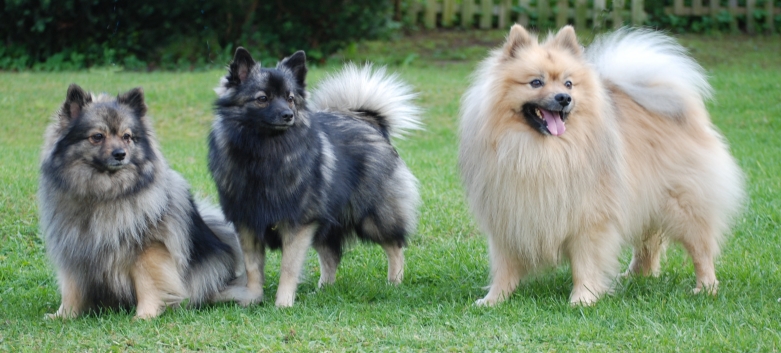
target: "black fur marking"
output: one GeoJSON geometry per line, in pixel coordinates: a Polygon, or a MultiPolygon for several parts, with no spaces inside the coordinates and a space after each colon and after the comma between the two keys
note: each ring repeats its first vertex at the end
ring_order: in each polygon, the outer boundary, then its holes
{"type": "Polygon", "coordinates": [[[189,267],[203,262],[214,256],[230,256],[231,250],[230,246],[221,241],[207,225],[198,212],[194,201],[190,197],[190,202],[192,209],[190,216],[191,219],[189,232],[190,246],[190,250],[189,267]]]}
{"type": "Polygon", "coordinates": [[[387,123],[386,119],[377,112],[372,110],[359,109],[354,111],[356,113],[360,116],[361,115],[365,116],[369,119],[362,119],[377,127],[379,132],[384,136],[386,140],[390,143],[390,128],[387,123]]]}

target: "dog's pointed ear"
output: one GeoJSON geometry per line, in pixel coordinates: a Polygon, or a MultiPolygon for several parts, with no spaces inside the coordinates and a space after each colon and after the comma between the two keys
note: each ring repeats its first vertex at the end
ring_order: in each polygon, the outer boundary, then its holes
{"type": "Polygon", "coordinates": [[[284,59],[279,63],[278,68],[286,68],[292,72],[297,84],[301,87],[305,87],[305,83],[306,75],[308,70],[306,66],[306,56],[304,51],[297,51],[292,55],[284,59]]]}
{"type": "Polygon", "coordinates": [[[246,81],[247,78],[250,72],[256,63],[248,51],[242,47],[238,47],[235,52],[233,60],[229,66],[228,83],[229,87],[237,86],[246,81]]]}
{"type": "Polygon", "coordinates": [[[144,100],[144,93],[142,87],[137,87],[117,96],[117,102],[128,106],[132,109],[138,118],[143,118],[147,111],[147,107],[144,100]]]}
{"type": "Polygon", "coordinates": [[[74,120],[80,116],[83,110],[84,106],[92,101],[91,95],[85,91],[79,86],[76,84],[71,84],[68,88],[66,95],[66,99],[63,105],[61,117],[70,121],[74,120]]]}
{"type": "Polygon", "coordinates": [[[535,40],[528,32],[523,26],[516,24],[511,27],[510,32],[504,45],[503,50],[505,57],[510,58],[515,57],[515,53],[517,49],[531,45],[535,40]]]}
{"type": "Polygon", "coordinates": [[[582,55],[582,48],[579,42],[578,42],[576,33],[573,27],[569,25],[562,27],[552,40],[551,44],[563,49],[568,50],[577,56],[582,55]]]}

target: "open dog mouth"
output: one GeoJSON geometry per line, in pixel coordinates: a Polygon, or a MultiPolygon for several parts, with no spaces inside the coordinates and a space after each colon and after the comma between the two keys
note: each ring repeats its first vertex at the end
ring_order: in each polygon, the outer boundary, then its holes
{"type": "Polygon", "coordinates": [[[531,103],[527,103],[522,106],[522,114],[530,124],[544,134],[549,134],[555,136],[560,136],[565,132],[566,128],[565,122],[569,114],[568,112],[562,111],[553,111],[545,109],[536,104],[531,103]]]}

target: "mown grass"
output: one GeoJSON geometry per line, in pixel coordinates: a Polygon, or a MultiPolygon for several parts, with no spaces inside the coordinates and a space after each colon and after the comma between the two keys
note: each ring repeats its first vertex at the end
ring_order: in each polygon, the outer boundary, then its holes
{"type": "MultiPolygon", "coordinates": [[[[247,309],[228,303],[192,310],[170,311],[153,321],[133,321],[131,313],[103,313],[66,322],[42,320],[44,314],[55,311],[60,300],[53,272],[47,260],[37,224],[36,194],[41,136],[50,116],[63,100],[68,83],[75,82],[91,90],[114,93],[143,85],[163,151],[171,165],[188,179],[197,194],[215,199],[215,190],[206,167],[206,138],[212,117],[213,88],[222,72],[137,74],[102,70],[73,73],[0,73],[0,329],[0,351],[114,351],[139,350],[184,351],[600,351],[778,351],[781,347],[781,241],[779,233],[781,222],[781,63],[777,57],[781,47],[779,37],[682,37],[708,71],[717,94],[709,106],[714,121],[725,135],[747,176],[750,200],[716,267],[722,290],[716,298],[689,294],[694,284],[692,264],[678,246],[669,251],[659,278],[620,279],[616,293],[590,308],[571,308],[567,303],[571,282],[566,266],[525,282],[506,304],[493,308],[477,308],[471,304],[483,295],[489,279],[485,240],[475,226],[465,206],[456,167],[458,104],[477,59],[503,39],[503,32],[445,32],[386,43],[364,43],[344,56],[356,60],[369,59],[399,66],[394,68],[421,93],[419,102],[425,109],[426,129],[397,142],[399,151],[420,180],[424,201],[418,233],[409,244],[404,283],[395,288],[385,283],[386,262],[380,247],[359,245],[347,252],[333,286],[317,291],[318,265],[311,251],[295,307],[278,311],[270,301],[247,309]],[[456,38],[477,38],[459,46],[456,38]]],[[[267,269],[266,297],[272,299],[277,287],[279,253],[274,253],[267,269]]],[[[335,68],[313,68],[310,85],[335,68]]]]}

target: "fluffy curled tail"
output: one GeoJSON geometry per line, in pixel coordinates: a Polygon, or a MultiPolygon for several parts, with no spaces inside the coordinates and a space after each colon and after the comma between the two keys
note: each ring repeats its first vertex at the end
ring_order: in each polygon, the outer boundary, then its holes
{"type": "Polygon", "coordinates": [[[232,223],[228,221],[221,210],[212,204],[199,200],[196,204],[198,212],[205,223],[219,239],[230,247],[234,262],[234,283],[238,281],[246,281],[246,272],[244,264],[243,255],[238,236],[232,223]]]}
{"type": "Polygon", "coordinates": [[[371,65],[360,67],[348,63],[342,71],[323,80],[313,92],[311,102],[315,110],[354,112],[364,113],[369,119],[376,119],[379,126],[383,127],[391,136],[400,137],[412,130],[418,130],[422,128],[420,120],[420,109],[412,102],[416,95],[410,86],[405,83],[395,74],[387,74],[385,68],[373,69],[371,65]]]}
{"type": "Polygon", "coordinates": [[[686,111],[690,104],[700,104],[711,97],[712,91],[702,67],[687,55],[686,50],[671,37],[651,30],[622,28],[613,33],[599,37],[586,51],[587,58],[595,68],[602,78],[616,85],[642,106],[651,111],[676,118],[685,116],[686,111]]]}

